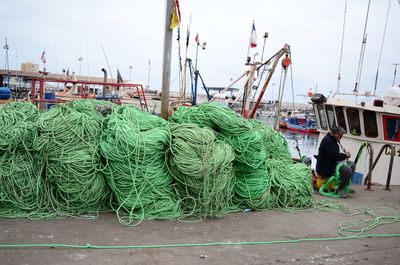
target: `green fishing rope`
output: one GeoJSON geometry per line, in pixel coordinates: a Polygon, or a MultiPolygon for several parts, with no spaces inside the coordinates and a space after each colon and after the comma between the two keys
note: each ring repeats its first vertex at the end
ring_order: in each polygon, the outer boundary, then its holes
{"type": "Polygon", "coordinates": [[[0,217],[7,218],[20,218],[24,217],[33,218],[38,218],[42,217],[48,206],[48,201],[46,193],[46,185],[41,175],[43,168],[43,159],[40,153],[35,148],[38,137],[38,130],[35,122],[39,114],[38,109],[33,104],[26,102],[12,102],[4,105],[0,110],[0,213],[0,217]]]}
{"type": "Polygon", "coordinates": [[[232,148],[225,143],[217,139],[214,132],[208,128],[201,128],[196,125],[190,124],[171,124],[172,139],[171,146],[168,155],[168,161],[169,169],[174,178],[178,192],[182,201],[182,207],[186,215],[194,215],[202,217],[213,216],[220,216],[232,210],[232,202],[234,174],[232,163],[234,159],[234,154],[232,148]]]}
{"type": "Polygon", "coordinates": [[[105,180],[100,170],[100,143],[102,116],[95,108],[93,101],[78,101],[71,103],[59,104],[59,106],[42,113],[37,121],[40,134],[40,143],[42,152],[45,162],[44,176],[46,181],[50,186],[48,191],[53,210],[59,215],[81,214],[87,212],[95,212],[106,208],[106,203],[109,199],[109,190],[105,180]]]}
{"type": "Polygon", "coordinates": [[[158,117],[151,115],[131,106],[114,107],[112,114],[104,121],[102,131],[101,148],[104,159],[103,171],[113,192],[113,201],[112,206],[122,224],[127,225],[137,225],[145,219],[165,219],[176,218],[182,215],[179,202],[172,186],[172,178],[166,167],[165,155],[170,143],[170,132],[165,121],[158,117]]]}

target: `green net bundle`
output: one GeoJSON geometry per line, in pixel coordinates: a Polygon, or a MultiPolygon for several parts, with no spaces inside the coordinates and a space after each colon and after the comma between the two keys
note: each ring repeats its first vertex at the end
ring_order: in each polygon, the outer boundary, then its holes
{"type": "Polygon", "coordinates": [[[145,219],[167,219],[181,216],[180,204],[172,185],[172,178],[166,166],[165,155],[170,143],[170,131],[165,121],[160,118],[144,112],[132,106],[123,106],[114,108],[112,114],[104,120],[101,148],[105,160],[103,171],[112,190],[113,198],[113,209],[117,213],[120,223],[127,225],[136,225],[145,219]]]}
{"type": "Polygon", "coordinates": [[[311,177],[311,171],[309,167],[302,163],[288,163],[283,160],[271,159],[266,162],[271,185],[267,191],[269,199],[264,208],[283,209],[287,210],[294,209],[298,209],[310,207],[313,205],[313,190],[311,177]]]}
{"type": "Polygon", "coordinates": [[[231,147],[227,144],[217,139],[214,132],[208,128],[201,128],[193,124],[171,124],[172,140],[168,158],[168,162],[169,168],[175,180],[178,192],[182,201],[182,205],[185,215],[194,215],[203,217],[210,216],[219,216],[229,211],[232,206],[232,202],[234,179],[234,173],[232,165],[234,158],[234,153],[231,147]]]}
{"type": "Polygon", "coordinates": [[[280,195],[290,198],[300,194],[296,191],[288,188],[286,192],[280,192],[278,197],[274,191],[282,185],[279,181],[288,178],[303,183],[303,180],[310,180],[310,172],[306,167],[301,168],[297,171],[291,169],[299,166],[293,165],[289,149],[287,142],[281,134],[259,122],[255,120],[247,120],[242,117],[237,115],[234,111],[217,103],[205,103],[196,107],[188,108],[180,107],[174,114],[171,120],[180,123],[194,123],[202,127],[210,127],[217,133],[217,137],[230,145],[234,151],[235,157],[234,161],[235,177],[234,196],[233,201],[235,205],[241,208],[252,208],[256,209],[273,208],[279,208],[306,207],[308,200],[304,198],[312,199],[308,189],[312,186],[299,185],[299,188],[304,190],[304,195],[301,199],[307,201],[304,203],[293,203],[294,200],[282,199],[280,195]],[[275,167],[276,161],[286,166],[282,169],[286,174],[276,173],[281,168],[275,167]]]}
{"type": "Polygon", "coordinates": [[[192,123],[197,125],[201,127],[208,127],[219,133],[226,135],[235,135],[247,132],[249,130],[252,128],[248,121],[227,107],[215,102],[208,102],[192,107],[179,107],[177,111],[173,115],[170,119],[171,122],[180,123],[180,124],[187,123],[192,123]]]}
{"type": "Polygon", "coordinates": [[[35,123],[39,113],[37,109],[33,104],[25,102],[12,102],[7,104],[0,108],[0,211],[0,217],[18,218],[25,217],[36,218],[46,211],[48,204],[46,193],[46,185],[42,177],[43,161],[41,154],[36,149],[35,145],[38,138],[38,131],[35,123]]]}
{"type": "Polygon", "coordinates": [[[87,212],[95,212],[104,209],[109,199],[109,190],[101,171],[100,148],[101,125],[104,117],[96,110],[94,101],[83,100],[70,103],[59,104],[59,106],[42,113],[37,121],[40,133],[40,139],[42,154],[45,160],[45,177],[50,186],[49,194],[53,209],[58,215],[70,215],[79,214],[87,212]]]}

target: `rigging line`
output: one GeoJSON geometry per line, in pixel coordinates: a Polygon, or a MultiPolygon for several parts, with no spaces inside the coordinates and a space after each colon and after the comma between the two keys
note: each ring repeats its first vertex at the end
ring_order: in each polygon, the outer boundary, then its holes
{"type": "Polygon", "coordinates": [[[339,92],[341,77],[341,69],[343,53],[344,42],[345,30],[346,19],[347,9],[347,0],[345,1],[344,16],[343,20],[342,37],[341,46],[340,57],[339,64],[338,75],[337,80],[338,78],[337,89],[337,93],[339,92]]]}
{"type": "Polygon", "coordinates": [[[281,94],[282,82],[283,70],[283,66],[281,69],[279,85],[277,100],[277,103],[275,107],[276,115],[274,123],[274,129],[276,129],[276,131],[279,127],[280,111],[281,107],[280,107],[282,102],[281,101],[281,94]]]}
{"type": "MultiPolygon", "coordinates": [[[[287,67],[290,67],[291,82],[292,94],[292,105],[293,109],[295,108],[294,95],[294,85],[293,78],[292,67],[292,63],[289,63],[291,64],[287,67]]],[[[292,54],[290,50],[290,58],[292,62],[292,54]]]]}
{"type": "Polygon", "coordinates": [[[388,21],[390,10],[391,4],[391,0],[389,0],[388,7],[387,11],[385,25],[382,40],[380,51],[377,68],[375,80],[374,92],[374,96],[376,93],[378,78],[379,71],[381,60],[383,49],[385,38],[388,21]]]}
{"type": "Polygon", "coordinates": [[[89,50],[88,45],[89,47],[88,38],[87,36],[86,38],[86,53],[87,69],[87,76],[90,76],[90,72],[89,57],[89,50]]]}
{"type": "MultiPolygon", "coordinates": [[[[259,87],[262,80],[262,78],[264,74],[266,71],[266,65],[264,65],[263,70],[262,68],[261,74],[259,74],[257,78],[259,79],[258,82],[257,87],[257,91],[259,87]]],[[[255,92],[253,95],[252,101],[256,100],[255,99],[255,97],[257,93],[255,92]]]]}
{"type": "Polygon", "coordinates": [[[352,91],[357,94],[358,94],[358,90],[361,77],[362,67],[364,58],[366,42],[367,40],[367,36],[366,32],[370,6],[371,0],[369,0],[368,3],[366,18],[364,26],[363,37],[359,60],[357,76],[354,90],[352,91]]]}
{"type": "Polygon", "coordinates": [[[109,63],[105,50],[103,45],[101,43],[101,46],[103,53],[105,57],[108,68],[111,78],[112,80],[113,78],[112,73],[109,63]]]}

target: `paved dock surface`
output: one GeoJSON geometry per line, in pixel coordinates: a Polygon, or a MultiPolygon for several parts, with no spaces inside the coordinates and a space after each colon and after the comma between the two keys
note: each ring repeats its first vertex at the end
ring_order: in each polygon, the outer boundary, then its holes
{"type": "MultiPolygon", "coordinates": [[[[339,223],[344,220],[355,221],[369,217],[361,215],[349,217],[342,211],[323,211],[315,210],[290,212],[272,211],[239,212],[230,214],[218,219],[209,219],[197,222],[191,222],[174,220],[162,221],[145,221],[135,227],[128,227],[120,225],[115,214],[105,213],[96,218],[88,220],[69,218],[64,219],[39,221],[7,219],[0,220],[0,244],[63,243],[67,244],[119,246],[126,245],[149,245],[207,243],[218,242],[263,242],[281,240],[287,241],[304,238],[332,238],[341,237],[338,233],[339,223]]],[[[233,265],[238,264],[260,265],[265,264],[387,264],[400,265],[400,237],[365,237],[358,239],[327,241],[312,241],[293,243],[242,245],[224,245],[123,249],[87,249],[37,247],[19,248],[0,248],[0,265],[19,264],[91,264],[95,265],[106,264],[225,264],[233,265]]],[[[384,191],[382,186],[373,186],[373,191],[365,191],[363,186],[357,186],[355,195],[349,198],[339,200],[350,208],[350,212],[354,213],[358,207],[374,208],[377,214],[400,216],[400,186],[393,186],[391,191],[384,191]]],[[[400,222],[391,224],[382,225],[366,233],[371,234],[400,234],[400,222]]],[[[326,198],[316,195],[318,201],[326,198]]]]}

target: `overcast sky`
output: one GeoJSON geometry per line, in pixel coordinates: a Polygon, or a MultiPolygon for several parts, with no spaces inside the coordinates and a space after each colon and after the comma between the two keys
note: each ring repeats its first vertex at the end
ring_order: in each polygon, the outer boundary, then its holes
{"type": "MultiPolygon", "coordinates": [[[[165,0],[101,0],[93,1],[71,0],[2,0],[0,9],[1,43],[7,38],[10,46],[9,53],[10,69],[20,68],[20,63],[31,61],[39,64],[42,51],[46,50],[47,70],[55,73],[66,67],[79,74],[79,57],[83,58],[81,69],[82,75],[102,76],[100,69],[108,66],[102,50],[103,46],[115,78],[117,65],[124,79],[130,79],[129,65],[133,65],[132,80],[148,83],[148,62],[151,61],[150,86],[155,89],[160,89],[161,85],[163,45],[165,16],[165,0]]],[[[198,31],[201,42],[207,41],[206,50],[199,50],[198,67],[207,86],[225,86],[238,77],[247,69],[244,63],[246,58],[252,22],[255,21],[258,40],[258,47],[250,50],[250,55],[262,52],[264,32],[269,32],[269,37],[266,41],[264,58],[268,58],[288,43],[292,49],[293,77],[295,94],[305,94],[311,87],[326,94],[336,90],[343,22],[345,0],[256,0],[252,1],[180,0],[182,17],[181,30],[182,37],[181,49],[184,56],[184,41],[190,16],[192,16],[189,57],[195,58],[195,36],[198,31]]],[[[342,69],[342,92],[351,92],[355,84],[368,0],[348,0],[342,69]]],[[[389,0],[372,0],[367,29],[368,36],[360,86],[361,92],[367,89],[373,90],[389,0]]],[[[393,63],[400,63],[400,5],[398,0],[392,0],[383,52],[379,72],[378,95],[392,85],[394,69],[393,63]]],[[[172,61],[171,89],[178,90],[178,47],[174,30],[172,61]]],[[[280,71],[278,67],[264,99],[276,97],[279,83],[280,71]]],[[[285,100],[292,100],[291,85],[288,81],[285,90],[285,100]]],[[[5,54],[3,49],[0,68],[4,68],[5,54]]],[[[295,95],[295,102],[305,102],[304,98],[295,95]]],[[[400,83],[400,73],[395,83],[400,83]]]]}

